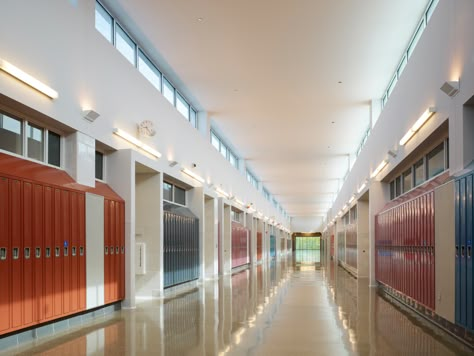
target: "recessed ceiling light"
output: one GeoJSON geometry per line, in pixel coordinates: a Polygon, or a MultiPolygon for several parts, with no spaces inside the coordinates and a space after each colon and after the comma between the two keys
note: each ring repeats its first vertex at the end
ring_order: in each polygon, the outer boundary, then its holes
{"type": "Polygon", "coordinates": [[[198,17],[200,18],[197,18],[198,23],[199,22],[203,22],[203,18],[202,17],[198,17]]]}

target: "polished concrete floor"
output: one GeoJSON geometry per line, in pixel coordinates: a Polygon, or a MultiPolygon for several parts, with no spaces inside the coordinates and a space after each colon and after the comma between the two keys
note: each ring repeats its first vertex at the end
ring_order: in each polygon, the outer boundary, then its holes
{"type": "Polygon", "coordinates": [[[73,355],[305,355],[473,355],[472,350],[467,349],[438,330],[428,327],[427,323],[389,303],[366,285],[367,281],[355,279],[332,262],[320,261],[319,251],[299,251],[287,258],[238,273],[214,282],[209,282],[184,294],[164,300],[149,300],[139,302],[136,310],[123,310],[94,321],[84,327],[40,340],[20,348],[12,349],[0,354],[73,355]]]}

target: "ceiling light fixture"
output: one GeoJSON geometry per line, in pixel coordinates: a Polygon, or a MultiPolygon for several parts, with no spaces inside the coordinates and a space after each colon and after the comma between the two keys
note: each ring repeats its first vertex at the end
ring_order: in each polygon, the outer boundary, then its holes
{"type": "Polygon", "coordinates": [[[453,97],[459,92],[460,88],[459,81],[446,81],[440,88],[440,90],[444,92],[447,95],[452,98],[453,97]]]}
{"type": "Polygon", "coordinates": [[[229,199],[230,195],[231,194],[229,194],[220,188],[218,187],[215,188],[215,189],[217,193],[226,198],[229,199]]]}
{"type": "Polygon", "coordinates": [[[246,205],[245,204],[244,202],[239,199],[235,197],[234,196],[234,201],[238,204],[242,206],[246,205]]]}
{"type": "Polygon", "coordinates": [[[367,185],[367,181],[364,181],[363,183],[359,188],[357,192],[358,192],[359,195],[364,189],[365,189],[367,185]]]}
{"type": "Polygon", "coordinates": [[[89,109],[84,109],[82,112],[83,117],[87,120],[91,122],[94,122],[100,115],[100,114],[93,110],[89,109]]]}
{"type": "Polygon", "coordinates": [[[348,203],[350,204],[354,201],[355,197],[353,196],[349,199],[348,203]]]}
{"type": "Polygon", "coordinates": [[[0,58],[0,69],[33,88],[52,99],[58,99],[58,92],[57,92],[51,88],[30,75],[26,73],[12,64],[0,58]]]}
{"type": "Polygon", "coordinates": [[[198,175],[194,172],[186,168],[182,168],[182,170],[181,171],[197,181],[201,183],[205,183],[205,179],[198,175]]]}
{"type": "Polygon", "coordinates": [[[436,107],[431,107],[426,110],[414,124],[402,138],[399,142],[400,146],[404,146],[413,136],[431,117],[436,111],[436,107]]]}
{"type": "Polygon", "coordinates": [[[377,176],[386,166],[388,163],[388,161],[387,160],[383,160],[377,167],[373,172],[371,175],[371,178],[373,178],[377,176]]]}
{"type": "Polygon", "coordinates": [[[161,156],[161,153],[147,145],[142,142],[135,137],[124,131],[118,128],[115,128],[113,132],[113,133],[131,143],[148,153],[158,158],[162,157],[161,156]]]}

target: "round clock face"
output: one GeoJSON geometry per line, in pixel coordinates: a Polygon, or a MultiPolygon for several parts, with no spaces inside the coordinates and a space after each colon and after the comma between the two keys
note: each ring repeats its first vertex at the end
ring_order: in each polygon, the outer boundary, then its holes
{"type": "Polygon", "coordinates": [[[154,123],[148,120],[143,120],[139,125],[139,132],[141,135],[148,136],[154,136],[156,132],[154,128],[154,123]]]}

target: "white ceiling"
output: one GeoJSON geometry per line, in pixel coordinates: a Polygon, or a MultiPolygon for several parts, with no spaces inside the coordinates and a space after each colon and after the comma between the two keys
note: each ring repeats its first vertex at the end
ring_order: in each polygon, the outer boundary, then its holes
{"type": "Polygon", "coordinates": [[[181,80],[182,90],[194,99],[193,104],[209,113],[218,129],[247,163],[249,167],[291,216],[322,216],[328,210],[347,170],[347,154],[354,154],[369,123],[369,100],[381,97],[427,4],[426,0],[162,0],[116,0],[106,2],[128,28],[141,37],[143,46],[155,46],[154,55],[181,80]]]}

